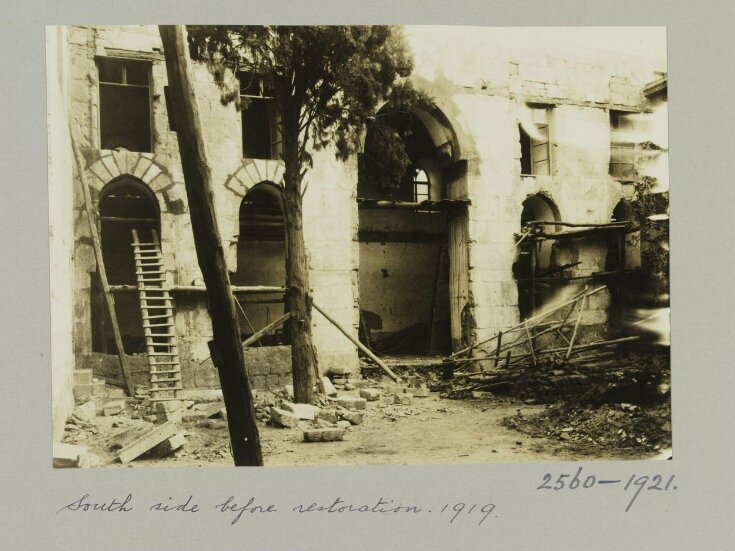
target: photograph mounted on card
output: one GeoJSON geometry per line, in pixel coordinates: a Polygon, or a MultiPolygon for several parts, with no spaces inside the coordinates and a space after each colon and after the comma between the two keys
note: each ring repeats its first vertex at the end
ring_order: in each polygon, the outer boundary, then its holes
{"type": "Polygon", "coordinates": [[[664,28],[388,26],[165,26],[101,25],[46,28],[49,163],[54,467],[475,464],[591,460],[670,459],[672,455],[670,382],[667,68],[664,28]]]}

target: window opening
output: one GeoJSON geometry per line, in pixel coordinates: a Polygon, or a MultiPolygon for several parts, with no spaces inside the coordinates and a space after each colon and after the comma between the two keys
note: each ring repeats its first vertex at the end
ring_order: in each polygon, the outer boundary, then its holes
{"type": "Polygon", "coordinates": [[[251,72],[241,72],[239,76],[240,80],[240,96],[244,106],[241,112],[243,153],[243,158],[266,159],[280,159],[283,149],[283,142],[281,118],[276,108],[272,91],[267,85],[262,76],[251,72]]]}
{"type": "Polygon", "coordinates": [[[152,152],[152,140],[150,94],[150,62],[138,60],[115,58],[98,58],[100,105],[100,149],[116,149],[120,148],[138,152],[152,152]]]}
{"type": "Polygon", "coordinates": [[[549,107],[529,108],[530,116],[519,125],[521,146],[521,173],[527,175],[550,175],[549,128],[549,107]]]}
{"type": "Polygon", "coordinates": [[[630,131],[632,127],[630,119],[623,112],[610,111],[611,148],[610,152],[609,173],[614,179],[623,182],[632,182],[635,178],[635,144],[626,140],[626,132],[630,131]]]}

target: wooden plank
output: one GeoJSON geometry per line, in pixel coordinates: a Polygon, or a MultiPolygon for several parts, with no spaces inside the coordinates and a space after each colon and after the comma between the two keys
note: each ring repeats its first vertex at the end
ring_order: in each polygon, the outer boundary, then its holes
{"type": "Polygon", "coordinates": [[[160,25],[159,29],[164,51],[174,120],[176,125],[178,142],[198,263],[205,283],[214,338],[210,343],[213,362],[218,370],[227,413],[233,459],[236,466],[258,466],[264,464],[251,389],[245,366],[236,308],[214,210],[212,176],[203,136],[185,27],[181,25],[160,25]]]}
{"type": "Polygon", "coordinates": [[[110,289],[102,253],[100,238],[97,229],[96,215],[93,209],[89,188],[86,179],[84,161],[73,130],[73,120],[69,118],[69,133],[79,181],[82,188],[86,215],[90,230],[97,267],[113,332],[115,346],[127,392],[129,396],[134,396],[134,387],[125,355],[115,308],[114,297],[110,289]]]}
{"type": "Polygon", "coordinates": [[[122,463],[127,463],[133,460],[160,443],[174,435],[178,430],[176,426],[171,420],[160,425],[156,426],[141,436],[129,443],[118,451],[118,457],[122,463]]]}

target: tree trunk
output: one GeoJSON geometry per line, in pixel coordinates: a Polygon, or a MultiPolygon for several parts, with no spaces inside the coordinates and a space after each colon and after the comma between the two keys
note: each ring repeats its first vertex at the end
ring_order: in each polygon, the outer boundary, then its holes
{"type": "Polygon", "coordinates": [[[316,353],[312,340],[311,327],[312,301],[309,284],[309,270],[303,232],[303,216],[299,151],[298,110],[284,104],[283,115],[283,128],[285,171],[284,175],[285,187],[283,196],[286,236],[286,303],[292,318],[288,320],[291,339],[294,400],[299,403],[312,403],[314,399],[314,383],[318,367],[316,353]]]}
{"type": "Polygon", "coordinates": [[[235,466],[257,466],[263,463],[250,384],[246,373],[237,315],[214,211],[211,176],[204,144],[188,55],[186,32],[183,26],[161,25],[159,29],[163,43],[177,135],[198,261],[206,286],[214,340],[209,343],[213,361],[218,369],[226,410],[235,466]]]}

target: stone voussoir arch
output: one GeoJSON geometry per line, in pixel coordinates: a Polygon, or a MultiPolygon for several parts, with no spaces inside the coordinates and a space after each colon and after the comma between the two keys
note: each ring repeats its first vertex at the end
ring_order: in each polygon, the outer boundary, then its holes
{"type": "Polygon", "coordinates": [[[156,197],[161,215],[168,214],[179,214],[181,200],[176,200],[170,195],[175,185],[165,165],[155,160],[155,155],[148,153],[131,152],[124,150],[103,151],[99,159],[89,165],[86,170],[86,180],[95,192],[92,197],[97,209],[100,194],[106,185],[122,177],[129,177],[143,183],[150,188],[156,197]],[[172,212],[175,208],[178,212],[172,212]],[[176,203],[177,207],[173,207],[176,203]]]}

